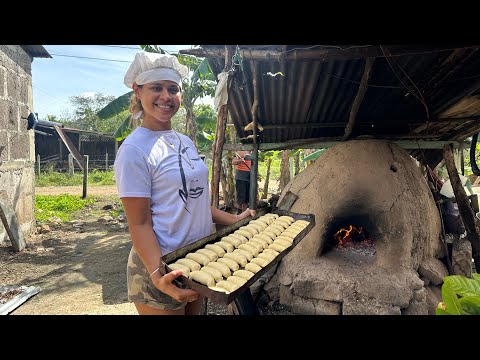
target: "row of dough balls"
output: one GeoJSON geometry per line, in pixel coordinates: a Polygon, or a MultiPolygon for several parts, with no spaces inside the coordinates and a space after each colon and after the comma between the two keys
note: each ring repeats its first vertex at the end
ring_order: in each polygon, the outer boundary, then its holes
{"type": "Polygon", "coordinates": [[[203,248],[199,249],[168,265],[173,270],[179,269],[183,271],[183,275],[208,287],[213,290],[223,292],[227,294],[234,291],[244,284],[259,271],[270,263],[284,250],[291,246],[295,237],[310,223],[304,220],[295,221],[293,217],[269,213],[249,222],[246,226],[241,227],[232,233],[223,237],[216,243],[208,244],[203,248]]]}

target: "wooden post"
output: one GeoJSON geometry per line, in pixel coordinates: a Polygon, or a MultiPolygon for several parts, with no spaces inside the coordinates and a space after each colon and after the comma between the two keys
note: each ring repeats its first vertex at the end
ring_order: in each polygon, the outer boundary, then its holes
{"type": "Polygon", "coordinates": [[[480,233],[479,228],[477,225],[476,217],[467,196],[464,188],[461,183],[457,170],[454,159],[453,151],[451,146],[447,144],[444,147],[443,152],[445,163],[457,203],[460,215],[467,232],[467,239],[471,242],[472,248],[472,253],[477,273],[480,273],[480,233]]]}
{"type": "Polygon", "coordinates": [[[253,146],[251,167],[250,176],[249,203],[249,209],[257,210],[258,179],[258,155],[259,147],[257,141],[257,129],[258,107],[259,103],[258,98],[257,66],[257,62],[253,61],[252,64],[252,77],[254,92],[254,98],[252,106],[253,137],[253,146]]]}
{"type": "Polygon", "coordinates": [[[39,177],[40,175],[40,171],[41,167],[40,160],[41,162],[40,158],[41,159],[39,154],[37,154],[37,171],[39,177]]]}
{"type": "Polygon", "coordinates": [[[109,166],[108,163],[108,152],[106,152],[105,168],[105,171],[108,171],[109,166]]]}
{"type": "Polygon", "coordinates": [[[250,177],[249,201],[249,208],[255,210],[256,210],[257,206],[257,193],[258,183],[257,179],[258,171],[258,144],[255,143],[253,146],[251,166],[250,177]]]}
{"type": "Polygon", "coordinates": [[[26,245],[23,235],[21,231],[20,226],[13,207],[6,203],[0,198],[0,217],[6,231],[11,241],[14,250],[18,252],[23,250],[26,245]]]}
{"type": "MultiPolygon", "coordinates": [[[[217,117],[217,127],[215,137],[212,160],[212,169],[211,192],[211,205],[218,208],[219,204],[219,191],[220,175],[222,163],[222,156],[228,112],[228,103],[220,106],[217,117]]],[[[229,71],[232,63],[232,58],[231,49],[226,45],[225,60],[225,72],[229,71]]],[[[233,75],[229,75],[227,81],[227,92],[229,89],[233,79],[233,75]]]]}
{"type": "Polygon", "coordinates": [[[72,176],[74,175],[74,169],[73,158],[72,154],[69,153],[68,156],[68,163],[69,175],[72,176]]]}
{"type": "Polygon", "coordinates": [[[461,172],[464,177],[465,174],[465,170],[464,153],[464,146],[462,141],[460,144],[459,152],[460,156],[461,172]]]}
{"type": "Polygon", "coordinates": [[[83,179],[83,193],[82,197],[84,200],[87,196],[87,192],[88,174],[88,169],[89,155],[84,155],[84,160],[83,179]]]}

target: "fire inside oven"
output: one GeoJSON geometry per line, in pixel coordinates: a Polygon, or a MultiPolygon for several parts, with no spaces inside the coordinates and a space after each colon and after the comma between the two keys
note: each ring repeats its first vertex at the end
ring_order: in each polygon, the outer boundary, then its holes
{"type": "Polygon", "coordinates": [[[329,228],[326,234],[325,244],[323,250],[323,254],[330,251],[343,252],[349,252],[372,256],[375,254],[375,241],[369,229],[370,222],[364,219],[354,218],[346,218],[342,219],[338,219],[330,224],[329,228]]]}

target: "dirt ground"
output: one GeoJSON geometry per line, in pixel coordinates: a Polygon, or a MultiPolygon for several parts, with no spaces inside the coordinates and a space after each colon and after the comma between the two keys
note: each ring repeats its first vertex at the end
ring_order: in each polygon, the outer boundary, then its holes
{"type": "MultiPolygon", "coordinates": [[[[110,210],[101,209],[106,205],[112,205],[115,210],[119,203],[115,186],[102,186],[88,188],[88,195],[94,196],[98,200],[91,206],[81,211],[80,215],[73,221],[61,224],[49,223],[50,232],[36,234],[30,238],[25,249],[18,253],[14,251],[9,240],[0,246],[0,285],[13,285],[38,286],[42,290],[9,314],[11,315],[85,315],[89,314],[128,315],[136,314],[135,306],[127,301],[126,276],[126,264],[131,245],[126,224],[115,220],[104,222],[102,218],[110,215],[110,210]]],[[[82,194],[82,186],[77,187],[44,187],[36,189],[36,194],[82,194]]],[[[216,308],[214,312],[227,314],[226,306],[222,309],[216,308]]]]}

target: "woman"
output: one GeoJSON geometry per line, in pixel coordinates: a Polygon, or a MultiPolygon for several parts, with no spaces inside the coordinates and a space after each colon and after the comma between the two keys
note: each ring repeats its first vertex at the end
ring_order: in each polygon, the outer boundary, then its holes
{"type": "Polygon", "coordinates": [[[251,157],[251,151],[240,151],[235,153],[236,157],[232,159],[232,163],[235,167],[235,178],[237,201],[238,205],[240,208],[239,212],[243,212],[248,208],[250,188],[251,157]]]}
{"type": "Polygon", "coordinates": [[[119,148],[114,167],[117,186],[125,211],[133,244],[129,257],[127,271],[128,299],[134,303],[139,314],[165,315],[199,314],[204,299],[193,289],[181,289],[171,282],[181,274],[181,269],[164,275],[159,272],[160,257],[213,233],[213,223],[229,225],[246,217],[255,215],[255,211],[248,209],[240,215],[234,215],[210,206],[208,179],[208,168],[200,158],[192,141],[187,137],[172,130],[171,119],[179,109],[182,95],[181,81],[188,73],[187,67],[179,63],[175,56],[143,52],[136,55],[124,78],[125,84],[134,90],[131,100],[130,111],[135,119],[143,118],[141,124],[125,140],[119,148]]]}

